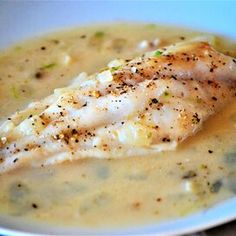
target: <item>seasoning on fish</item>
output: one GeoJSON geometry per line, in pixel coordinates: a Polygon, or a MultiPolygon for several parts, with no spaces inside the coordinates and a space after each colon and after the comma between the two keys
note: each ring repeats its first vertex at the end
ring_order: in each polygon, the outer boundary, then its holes
{"type": "Polygon", "coordinates": [[[52,95],[40,101],[31,104],[24,110],[16,113],[8,119],[0,128],[0,172],[5,172],[22,165],[41,166],[59,163],[64,161],[90,157],[105,158],[116,158],[135,155],[144,155],[177,148],[177,144],[196,133],[202,127],[202,123],[211,115],[217,112],[227,103],[235,97],[236,91],[236,68],[235,59],[218,52],[205,42],[182,42],[143,55],[130,61],[116,60],[109,63],[108,68],[90,76],[85,73],[81,73],[70,86],[64,88],[56,89],[52,95]]]}

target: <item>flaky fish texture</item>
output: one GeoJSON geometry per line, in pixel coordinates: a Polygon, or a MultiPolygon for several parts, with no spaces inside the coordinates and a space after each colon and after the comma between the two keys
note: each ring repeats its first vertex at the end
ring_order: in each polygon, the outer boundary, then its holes
{"type": "Polygon", "coordinates": [[[90,76],[82,72],[68,87],[56,89],[52,95],[40,101],[32,103],[23,111],[17,112],[0,126],[0,173],[25,165],[34,166],[43,166],[81,158],[115,158],[151,154],[166,150],[175,149],[178,143],[193,135],[202,127],[202,123],[210,116],[218,111],[231,100],[235,99],[236,89],[236,60],[218,52],[205,42],[191,42],[172,45],[153,52],[149,52],[133,60],[115,60],[109,63],[107,68],[90,76]]]}

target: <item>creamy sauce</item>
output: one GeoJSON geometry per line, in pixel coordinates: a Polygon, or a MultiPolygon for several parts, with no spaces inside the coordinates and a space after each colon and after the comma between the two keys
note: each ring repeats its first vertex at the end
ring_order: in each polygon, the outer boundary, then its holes
{"type": "MultiPolygon", "coordinates": [[[[22,168],[0,176],[0,214],[36,221],[67,225],[77,225],[87,227],[120,226],[142,224],[156,222],[161,220],[184,216],[200,209],[209,207],[218,202],[234,196],[236,192],[236,102],[234,101],[223,110],[205,123],[202,131],[179,146],[176,151],[161,153],[155,156],[141,157],[136,157],[118,160],[105,160],[91,159],[36,169],[22,168]]],[[[50,94],[55,88],[67,85],[71,79],[83,71],[93,73],[106,66],[109,61],[115,58],[131,58],[144,52],[152,47],[162,46],[182,40],[186,40],[207,34],[182,29],[156,26],[152,25],[140,25],[119,24],[115,25],[86,27],[50,35],[32,40],[16,46],[1,53],[0,60],[0,118],[5,118],[10,114],[24,107],[30,102],[50,94]],[[150,47],[144,47],[147,42],[142,40],[147,40],[151,42],[150,47]]],[[[236,52],[235,44],[217,37],[217,49],[234,56],[236,52]]]]}

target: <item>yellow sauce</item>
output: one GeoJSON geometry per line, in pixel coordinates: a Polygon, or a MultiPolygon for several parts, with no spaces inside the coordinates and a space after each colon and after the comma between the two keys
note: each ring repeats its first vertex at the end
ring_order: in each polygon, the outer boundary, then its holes
{"type": "MultiPolygon", "coordinates": [[[[198,210],[209,207],[218,202],[233,196],[236,192],[236,102],[234,101],[220,112],[205,123],[202,131],[179,146],[176,151],[161,153],[154,156],[126,158],[119,160],[106,160],[90,159],[35,169],[24,168],[0,175],[0,214],[12,216],[26,220],[55,224],[72,225],[77,225],[85,227],[124,226],[150,223],[172,218],[184,216],[198,210]]],[[[25,107],[28,103],[50,94],[55,88],[67,85],[71,79],[83,71],[93,73],[106,66],[109,61],[115,58],[131,58],[144,52],[147,48],[139,48],[140,43],[144,40],[151,41],[160,40],[158,47],[207,34],[176,28],[164,27],[152,25],[132,24],[118,24],[116,25],[86,27],[50,35],[23,43],[1,53],[0,58],[0,118],[5,118],[10,114],[25,107]]],[[[235,43],[218,38],[217,46],[219,50],[232,55],[236,55],[235,43]]]]}

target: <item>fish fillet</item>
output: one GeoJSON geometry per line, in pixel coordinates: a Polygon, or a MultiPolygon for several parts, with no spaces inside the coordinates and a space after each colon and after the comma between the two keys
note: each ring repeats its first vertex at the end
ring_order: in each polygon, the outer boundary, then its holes
{"type": "Polygon", "coordinates": [[[177,144],[194,134],[202,127],[202,123],[210,116],[218,111],[231,100],[235,99],[236,91],[236,60],[215,50],[212,46],[205,42],[189,42],[172,45],[143,55],[132,60],[115,60],[109,63],[108,67],[95,74],[89,76],[85,73],[81,73],[68,87],[56,89],[52,95],[40,101],[32,103],[23,111],[17,112],[7,119],[0,127],[0,174],[21,166],[43,166],[81,158],[93,157],[100,158],[115,158],[151,154],[176,148],[177,144]]]}

